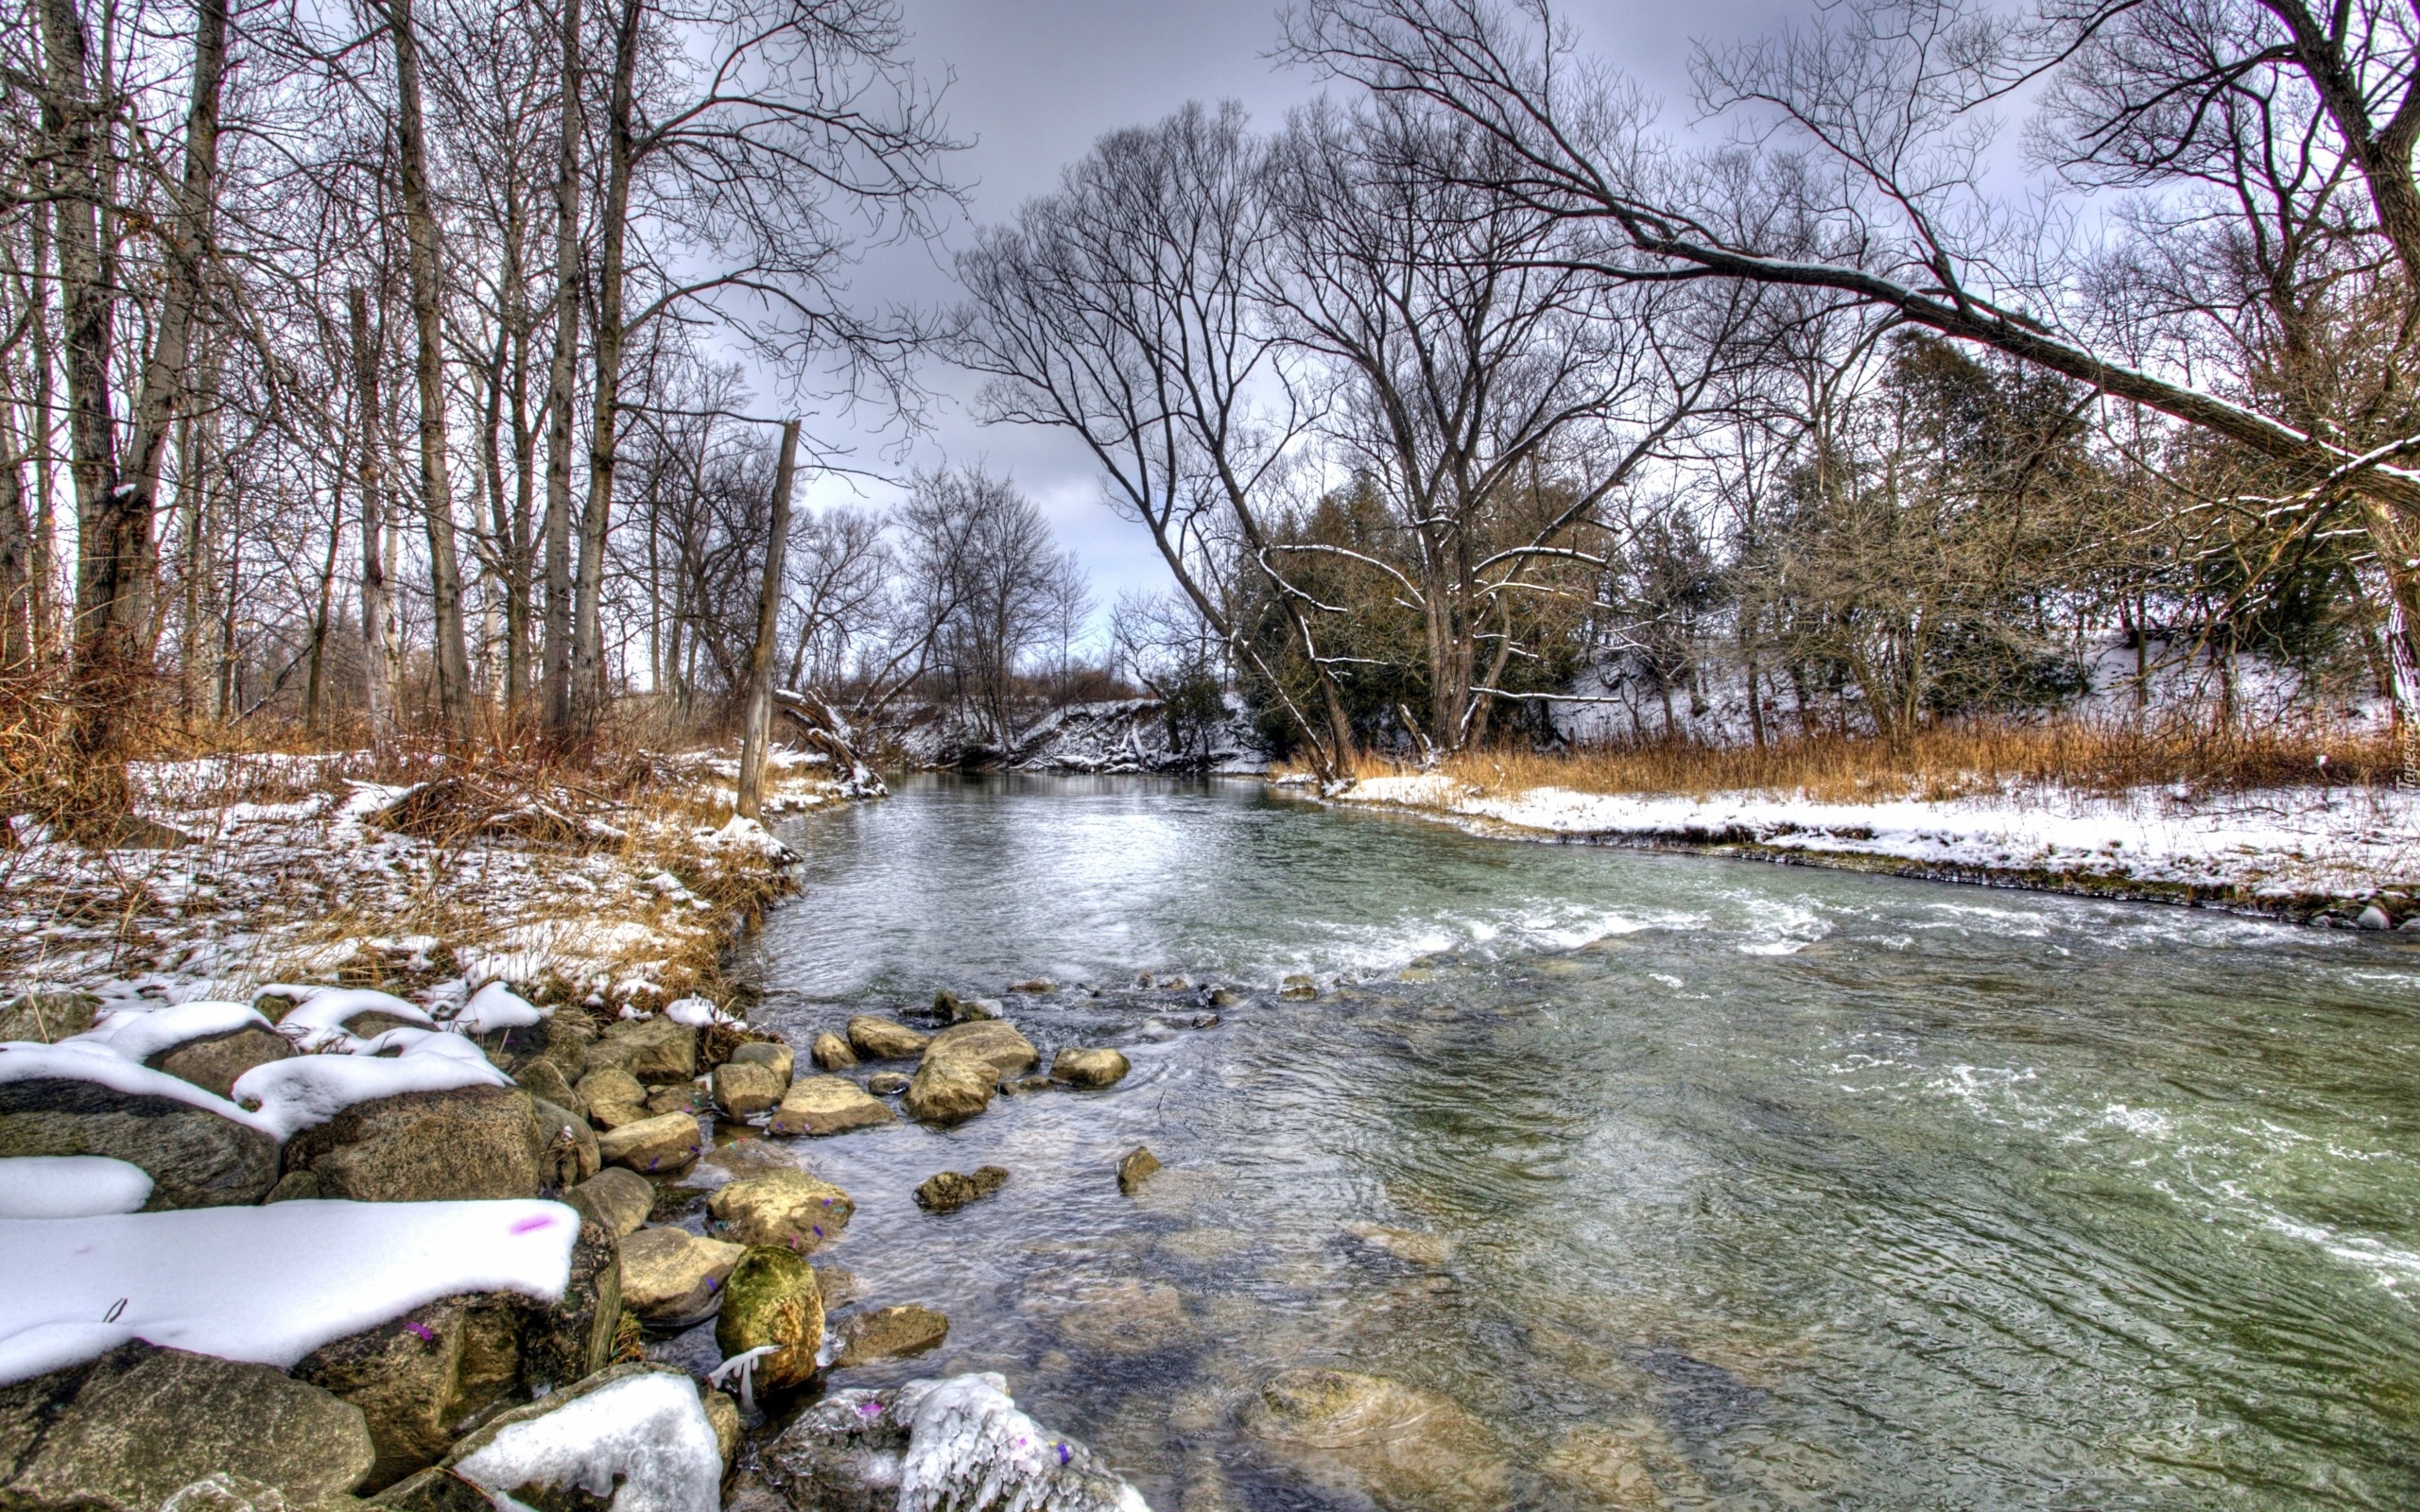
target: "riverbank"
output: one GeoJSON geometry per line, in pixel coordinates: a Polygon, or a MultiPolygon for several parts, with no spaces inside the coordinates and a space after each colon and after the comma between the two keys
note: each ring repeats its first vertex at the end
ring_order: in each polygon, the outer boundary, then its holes
{"type": "MultiPolygon", "coordinates": [[[[0,1002],[37,992],[87,995],[103,1008],[200,998],[249,1001],[274,983],[331,983],[395,991],[441,1011],[493,981],[547,1001],[648,1008],[710,988],[735,935],[786,887],[786,852],[760,824],[733,816],[733,760],[711,751],[638,757],[613,780],[430,765],[403,773],[375,770],[365,753],[235,755],[136,764],[130,774],[139,814],[164,846],[95,850],[20,818],[0,850],[0,889],[11,902],[0,930],[0,1002]]],[[[776,751],[769,778],[768,813],[804,812],[849,800],[858,789],[819,756],[776,751]]]]}
{"type": "Polygon", "coordinates": [[[1822,800],[1798,793],[1746,791],[1699,795],[1583,792],[1559,786],[1484,782],[1434,771],[1365,777],[1331,796],[1332,802],[1409,811],[1493,833],[1572,843],[1604,844],[1847,869],[1990,886],[2220,908],[2306,922],[2377,928],[2420,926],[2420,794],[2384,786],[2267,787],[2204,793],[2176,783],[2096,793],[2042,782],[2010,781],[1955,797],[1822,800]]]}

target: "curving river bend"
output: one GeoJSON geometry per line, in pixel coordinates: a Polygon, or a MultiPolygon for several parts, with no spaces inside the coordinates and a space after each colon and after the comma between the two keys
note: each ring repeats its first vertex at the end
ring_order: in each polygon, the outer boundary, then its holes
{"type": "Polygon", "coordinates": [[[769,992],[760,1014],[799,1042],[847,1017],[1046,976],[1060,991],[1007,1002],[1037,1045],[1115,1043],[1135,1068],[1114,1091],[1011,1096],[954,1131],[901,1125],[800,1144],[804,1163],[854,1194],[860,1213],[830,1258],[858,1274],[871,1303],[927,1302],[953,1320],[938,1354],[851,1376],[853,1385],[963,1369],[997,1369],[1036,1418],[1091,1442],[1164,1512],[1362,1505],[1311,1457],[1276,1453],[1239,1425],[1272,1373],[1309,1365],[1374,1373],[1459,1400],[1481,1431],[1441,1434],[1449,1453],[1501,1459],[1488,1477],[1385,1483],[1396,1503],[1546,1507],[2414,1507],[2420,1485],[2420,941],[2318,932],[2226,917],[1703,859],[1482,839],[1415,819],[1315,808],[1245,782],[935,777],[784,832],[806,856],[804,893],[771,916],[743,968],[769,992]],[[937,1219],[908,1197],[925,1175],[985,1163],[1014,1173],[1000,1196],[937,1219]],[[1142,1142],[1167,1166],[1135,1199],[1117,1195],[1111,1168],[1142,1142]],[[1239,989],[1207,1029],[1199,992],[1135,988],[1141,971],[1239,989]],[[1318,1001],[1274,995],[1292,971],[1318,975],[1318,1001]]]}

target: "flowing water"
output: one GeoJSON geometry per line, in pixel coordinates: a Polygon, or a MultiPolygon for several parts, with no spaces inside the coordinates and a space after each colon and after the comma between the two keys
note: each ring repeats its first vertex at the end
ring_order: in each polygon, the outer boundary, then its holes
{"type": "Polygon", "coordinates": [[[917,779],[890,799],[793,824],[806,887],[768,920],[752,961],[769,1020],[798,1042],[850,1015],[1046,976],[1058,990],[1005,1002],[1038,1045],[1116,1044],[1135,1068],[1113,1091],[1018,1094],[952,1131],[906,1125],[796,1144],[796,1158],[853,1192],[860,1213],[829,1258],[857,1273],[869,1303],[926,1302],[952,1319],[939,1352],[851,1376],[868,1385],[944,1370],[996,1369],[1036,1418],[1090,1442],[1162,1508],[1431,1507],[2415,1507],[2420,1488],[2420,941],[2308,930],[2211,915],[1713,860],[1479,838],[1414,818],[1318,809],[1247,782],[917,779]],[[1393,1445],[1255,1432],[1264,1383],[1302,1366],[1369,1372],[1414,1388],[1372,1409],[1376,1419],[1425,1417],[1393,1445]],[[1000,1195],[940,1218],[909,1200],[925,1175],[987,1163],[1013,1172],[1000,1195]],[[1137,1143],[1167,1166],[1132,1199],[1117,1194],[1112,1168],[1137,1143]],[[1276,995],[1290,972],[1318,977],[1315,1002],[1276,995]],[[1238,993],[1204,1028],[1205,985],[1238,993]]]}

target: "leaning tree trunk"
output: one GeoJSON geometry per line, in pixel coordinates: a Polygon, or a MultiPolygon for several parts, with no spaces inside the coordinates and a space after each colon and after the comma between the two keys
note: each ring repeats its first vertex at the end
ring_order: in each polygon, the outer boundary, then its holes
{"type": "Polygon", "coordinates": [[[415,368],[422,503],[429,546],[438,699],[441,723],[450,739],[466,734],[470,710],[470,676],[461,602],[462,593],[447,456],[439,231],[428,183],[419,62],[410,0],[393,0],[389,18],[397,72],[397,148],[406,225],[408,286],[417,339],[415,368]]]}

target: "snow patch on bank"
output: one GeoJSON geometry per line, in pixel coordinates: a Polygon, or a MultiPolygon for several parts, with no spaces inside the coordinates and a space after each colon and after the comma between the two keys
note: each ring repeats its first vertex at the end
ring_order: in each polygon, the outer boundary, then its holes
{"type": "Polygon", "coordinates": [[[1775,850],[1874,856],[1945,868],[2034,872],[2093,880],[2233,889],[2264,896],[2361,896],[2386,885],[2420,880],[2420,794],[2371,789],[2282,789],[2195,797],[2163,787],[2106,798],[2053,787],[2031,786],[1976,799],[1832,803],[1770,794],[1736,793],[1705,797],[1592,794],[1549,787],[1496,795],[1433,774],[1365,779],[1337,797],[1340,801],[1409,808],[1569,837],[1755,844],[1775,850]]]}
{"type": "Polygon", "coordinates": [[[552,1303],[563,1296],[580,1219],[568,1206],[541,1200],[385,1203],[299,1200],[256,1207],[224,1207],[109,1216],[0,1221],[0,1250],[9,1279],[0,1290],[0,1384],[80,1363],[130,1339],[287,1369],[315,1349],[450,1295],[507,1291],[552,1303]]]}
{"type": "Polygon", "coordinates": [[[26,1156],[0,1160],[0,1219],[59,1219],[134,1212],[147,1201],[155,1184],[149,1173],[125,1160],[96,1156],[26,1156]]]}

